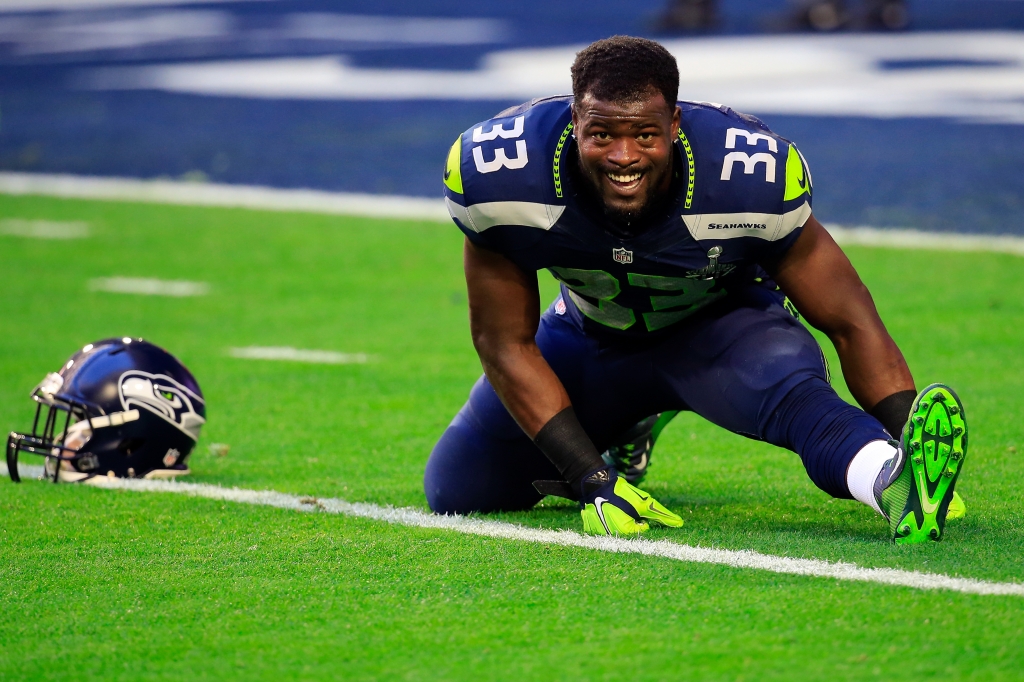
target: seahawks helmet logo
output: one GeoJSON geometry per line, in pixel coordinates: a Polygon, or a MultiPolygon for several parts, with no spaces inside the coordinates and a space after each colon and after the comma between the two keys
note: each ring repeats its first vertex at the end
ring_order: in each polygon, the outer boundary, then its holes
{"type": "Polygon", "coordinates": [[[130,370],[121,375],[119,383],[119,392],[122,405],[125,411],[135,408],[142,408],[155,414],[173,424],[194,440],[198,439],[201,426],[205,423],[205,418],[196,412],[196,405],[204,408],[204,400],[184,386],[166,375],[156,375],[137,370],[130,370]]]}

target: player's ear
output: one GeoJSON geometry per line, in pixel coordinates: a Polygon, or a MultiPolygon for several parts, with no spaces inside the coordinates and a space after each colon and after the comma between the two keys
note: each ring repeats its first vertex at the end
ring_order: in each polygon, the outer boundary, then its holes
{"type": "Polygon", "coordinates": [[[679,106],[675,106],[672,119],[672,132],[673,136],[678,135],[678,131],[680,127],[681,119],[681,109],[679,106]]]}

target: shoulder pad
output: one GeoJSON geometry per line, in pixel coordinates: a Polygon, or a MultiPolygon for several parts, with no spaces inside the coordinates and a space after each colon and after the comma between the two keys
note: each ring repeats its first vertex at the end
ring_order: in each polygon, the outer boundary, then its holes
{"type": "Polygon", "coordinates": [[[811,183],[806,164],[795,145],[772,131],[757,118],[720,105],[692,102],[679,102],[682,109],[681,137],[686,137],[693,150],[695,169],[695,199],[691,214],[683,218],[694,239],[727,239],[739,237],[753,237],[769,241],[781,240],[805,223],[810,214],[811,183]]]}
{"type": "Polygon", "coordinates": [[[450,149],[445,169],[445,198],[452,217],[464,227],[475,232],[481,232],[496,225],[518,225],[548,229],[557,221],[565,206],[561,190],[559,158],[571,132],[571,97],[561,97],[535,101],[506,110],[496,117],[473,126],[459,137],[450,149]]]}

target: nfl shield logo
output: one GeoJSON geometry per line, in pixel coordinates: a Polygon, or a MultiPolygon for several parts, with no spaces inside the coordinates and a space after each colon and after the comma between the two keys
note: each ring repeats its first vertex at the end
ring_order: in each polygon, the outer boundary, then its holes
{"type": "Polygon", "coordinates": [[[167,451],[163,458],[163,462],[166,467],[170,467],[174,465],[177,461],[181,453],[176,449],[171,448],[167,451]]]}
{"type": "Polygon", "coordinates": [[[632,251],[629,251],[624,248],[620,248],[616,249],[613,249],[613,260],[621,264],[629,264],[633,262],[633,255],[632,251]]]}

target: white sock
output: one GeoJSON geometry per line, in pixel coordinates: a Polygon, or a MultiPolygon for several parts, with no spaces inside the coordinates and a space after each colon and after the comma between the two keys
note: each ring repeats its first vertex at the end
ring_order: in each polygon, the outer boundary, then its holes
{"type": "Polygon", "coordinates": [[[846,476],[848,487],[853,497],[857,500],[869,506],[884,517],[874,495],[874,484],[885,463],[897,454],[897,450],[888,442],[883,440],[877,440],[868,443],[855,455],[848,468],[846,476]]]}

